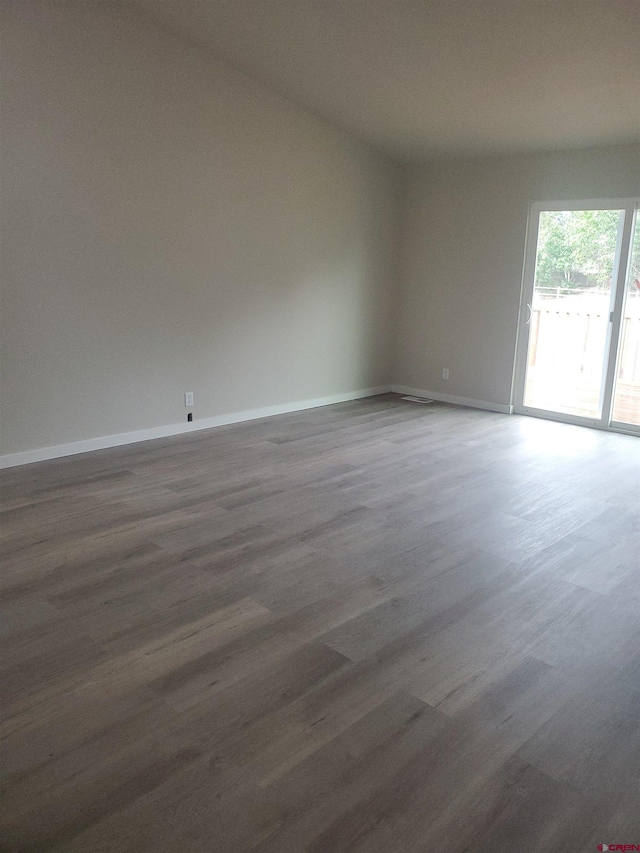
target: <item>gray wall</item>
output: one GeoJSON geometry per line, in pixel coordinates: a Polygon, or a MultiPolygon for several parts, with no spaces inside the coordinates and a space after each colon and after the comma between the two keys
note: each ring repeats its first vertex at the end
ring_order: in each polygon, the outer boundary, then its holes
{"type": "Polygon", "coordinates": [[[393,377],[397,384],[428,391],[508,406],[510,399],[528,209],[531,201],[624,197],[640,195],[640,145],[553,154],[453,161],[403,167],[404,200],[399,303],[397,317],[393,377]],[[450,381],[442,380],[442,368],[449,367],[450,381]]]}
{"type": "Polygon", "coordinates": [[[186,421],[183,391],[196,393],[196,419],[356,391],[388,382],[392,265],[397,238],[396,177],[392,165],[358,142],[130,12],[102,4],[17,2],[3,4],[2,321],[2,390],[1,453],[5,454],[186,421]]]}

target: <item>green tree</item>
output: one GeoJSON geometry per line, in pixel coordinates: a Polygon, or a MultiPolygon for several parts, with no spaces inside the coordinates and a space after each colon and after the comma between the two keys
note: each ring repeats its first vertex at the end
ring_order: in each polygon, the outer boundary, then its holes
{"type": "Polygon", "coordinates": [[[587,210],[583,211],[545,211],[540,217],[536,274],[536,283],[543,286],[568,287],[606,285],[611,281],[620,214],[614,210],[587,210]]]}
{"type": "Polygon", "coordinates": [[[629,285],[632,289],[636,287],[635,282],[640,282],[640,210],[636,215],[636,219],[633,239],[629,278],[629,285]]]}

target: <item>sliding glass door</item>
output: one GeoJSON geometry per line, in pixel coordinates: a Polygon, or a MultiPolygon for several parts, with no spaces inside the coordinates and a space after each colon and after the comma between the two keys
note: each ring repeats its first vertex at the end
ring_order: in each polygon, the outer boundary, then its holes
{"type": "Polygon", "coordinates": [[[519,412],[592,425],[640,432],[640,237],[638,231],[637,199],[577,203],[532,205],[527,243],[516,369],[515,409],[519,412]]]}
{"type": "Polygon", "coordinates": [[[624,296],[613,400],[612,425],[617,426],[625,426],[632,425],[640,428],[640,216],[636,213],[632,239],[632,246],[624,296]]]}

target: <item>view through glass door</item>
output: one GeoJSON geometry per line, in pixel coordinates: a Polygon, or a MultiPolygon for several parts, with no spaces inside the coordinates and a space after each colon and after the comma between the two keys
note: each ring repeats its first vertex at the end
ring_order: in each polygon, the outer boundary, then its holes
{"type": "Polygon", "coordinates": [[[626,283],[615,384],[612,420],[614,424],[633,425],[640,427],[640,216],[636,214],[631,253],[626,283]]]}
{"type": "Polygon", "coordinates": [[[516,392],[516,411],[549,416],[580,423],[621,428],[640,428],[640,240],[635,201],[624,200],[617,204],[594,203],[532,206],[524,285],[516,392]]]}

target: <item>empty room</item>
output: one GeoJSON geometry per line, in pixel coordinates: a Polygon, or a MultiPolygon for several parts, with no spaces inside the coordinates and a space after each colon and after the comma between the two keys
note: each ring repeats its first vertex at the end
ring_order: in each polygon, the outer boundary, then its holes
{"type": "Polygon", "coordinates": [[[1,107],[0,246],[0,852],[9,853],[561,853],[640,849],[640,4],[637,0],[0,0],[1,107]]]}

